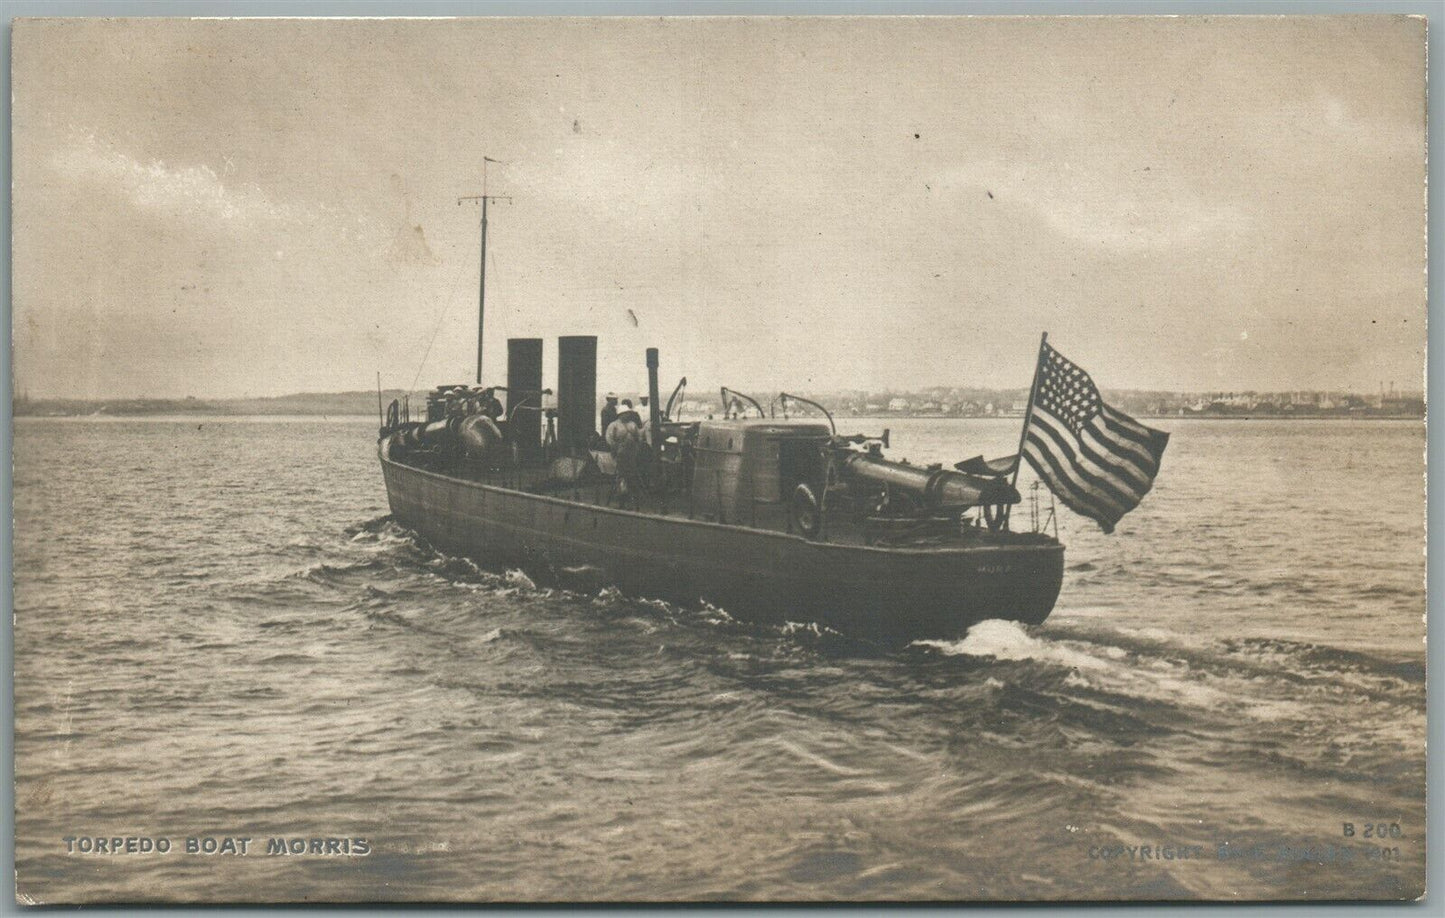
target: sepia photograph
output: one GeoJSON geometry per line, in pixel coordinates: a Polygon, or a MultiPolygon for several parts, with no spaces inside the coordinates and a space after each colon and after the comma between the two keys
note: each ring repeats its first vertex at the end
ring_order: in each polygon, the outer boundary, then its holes
{"type": "Polygon", "coordinates": [[[330,903],[779,903],[1418,901],[1426,889],[1426,18],[1384,14],[1261,16],[752,16],[388,18],[16,18],[11,25],[14,897],[19,905],[330,903]]]}

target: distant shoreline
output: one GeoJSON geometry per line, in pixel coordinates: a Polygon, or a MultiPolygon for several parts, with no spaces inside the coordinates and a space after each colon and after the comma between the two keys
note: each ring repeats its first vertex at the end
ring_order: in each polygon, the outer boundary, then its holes
{"type": "MultiPolygon", "coordinates": [[[[383,406],[396,402],[410,405],[413,418],[424,411],[428,393],[385,388],[381,390],[291,394],[271,397],[210,398],[67,398],[59,397],[27,398],[22,392],[12,403],[14,416],[82,417],[87,416],[134,417],[336,417],[379,418],[383,406]]],[[[1280,395],[1257,399],[1253,407],[1197,394],[1122,390],[1103,393],[1111,405],[1137,418],[1158,420],[1191,419],[1274,419],[1293,420],[1424,419],[1425,405],[1422,396],[1393,397],[1371,405],[1362,395],[1335,396],[1325,407],[1296,399],[1285,402],[1280,395]],[[1191,405],[1201,405],[1204,410],[1191,410],[1191,405]]],[[[838,405],[834,418],[979,419],[1022,418],[1028,390],[968,390],[942,401],[931,393],[913,393],[911,403],[901,398],[894,411],[872,406],[842,393],[822,393],[817,398],[824,406],[838,405]]],[[[680,408],[686,421],[722,411],[717,402],[693,402],[680,408]]]]}
{"type": "MultiPolygon", "coordinates": [[[[363,420],[378,421],[374,414],[350,412],[241,412],[225,410],[159,411],[136,411],[70,412],[20,412],[13,415],[15,420],[264,420],[363,420]]],[[[1317,420],[1338,421],[1425,421],[1425,415],[1405,414],[1267,414],[1261,415],[1197,414],[1186,415],[1136,415],[1138,420],[1159,421],[1295,421],[1317,420]]],[[[969,421],[1023,421],[1023,415],[996,415],[992,416],[919,414],[893,414],[889,415],[835,415],[835,420],[865,420],[878,421],[901,420],[969,421]]],[[[685,417],[683,421],[695,421],[703,418],[685,417]]]]}

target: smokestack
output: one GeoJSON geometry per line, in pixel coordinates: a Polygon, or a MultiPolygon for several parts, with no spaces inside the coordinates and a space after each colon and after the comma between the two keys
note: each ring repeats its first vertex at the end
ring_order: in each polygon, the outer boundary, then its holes
{"type": "Polygon", "coordinates": [[[659,403],[660,394],[659,389],[659,353],[657,348],[646,348],[646,363],[648,371],[649,397],[650,414],[649,421],[652,445],[655,451],[661,451],[661,407],[659,403]]]}
{"type": "Polygon", "coordinates": [[[596,396],[596,364],[597,336],[563,336],[558,339],[557,437],[559,447],[585,449],[596,432],[597,403],[596,396]]]}
{"type": "Polygon", "coordinates": [[[539,338],[509,338],[508,345],[506,415],[510,421],[509,434],[518,448],[521,460],[525,463],[534,461],[541,451],[541,427],[542,423],[541,400],[543,360],[543,340],[539,338]]]}

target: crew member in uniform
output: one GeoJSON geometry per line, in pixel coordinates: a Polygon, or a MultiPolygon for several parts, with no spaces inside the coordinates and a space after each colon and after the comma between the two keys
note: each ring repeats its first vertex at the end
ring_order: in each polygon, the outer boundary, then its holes
{"type": "Polygon", "coordinates": [[[640,429],[642,426],[642,417],[634,407],[631,399],[622,399],[621,406],[615,420],[623,420],[625,416],[631,424],[635,425],[640,429]]]}
{"type": "Polygon", "coordinates": [[[630,503],[633,509],[640,509],[640,497],[642,490],[643,463],[646,450],[643,441],[641,417],[633,408],[630,400],[622,400],[622,409],[606,429],[606,442],[616,460],[618,478],[621,484],[619,495],[622,503],[630,503]]]}
{"type": "Polygon", "coordinates": [[[601,424],[600,429],[604,438],[612,422],[616,420],[618,413],[618,398],[615,392],[609,392],[606,396],[606,400],[601,412],[601,424]]]}
{"type": "Polygon", "coordinates": [[[493,388],[489,388],[483,391],[481,401],[481,412],[495,421],[503,417],[505,410],[503,405],[497,397],[493,388]]]}

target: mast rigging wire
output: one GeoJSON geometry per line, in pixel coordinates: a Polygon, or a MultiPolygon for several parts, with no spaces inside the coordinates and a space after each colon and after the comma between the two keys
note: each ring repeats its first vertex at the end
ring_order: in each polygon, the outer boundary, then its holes
{"type": "Polygon", "coordinates": [[[469,262],[465,260],[459,260],[458,268],[449,293],[442,306],[412,384],[409,391],[415,391],[417,383],[422,373],[442,323],[454,300],[462,277],[463,270],[469,262]]]}

